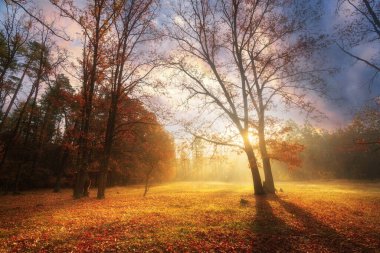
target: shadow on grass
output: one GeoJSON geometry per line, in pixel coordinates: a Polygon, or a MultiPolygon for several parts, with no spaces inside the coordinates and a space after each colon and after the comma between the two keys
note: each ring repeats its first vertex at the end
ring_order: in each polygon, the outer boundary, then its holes
{"type": "Polygon", "coordinates": [[[298,231],[295,231],[284,222],[275,215],[269,201],[274,201],[276,197],[270,196],[255,196],[256,204],[256,215],[255,219],[251,224],[251,230],[255,233],[255,237],[252,242],[252,246],[253,252],[300,252],[294,246],[289,237],[290,235],[294,236],[298,231]]]}
{"type": "Polygon", "coordinates": [[[312,241],[313,241],[327,249],[331,252],[373,252],[374,249],[370,249],[348,238],[341,234],[333,228],[326,224],[322,222],[304,209],[293,203],[289,202],[277,197],[276,199],[285,210],[289,213],[293,215],[296,219],[302,223],[306,231],[303,233],[312,241]]]}
{"type": "Polygon", "coordinates": [[[251,224],[251,230],[254,234],[254,238],[252,242],[252,252],[343,252],[374,252],[374,249],[370,249],[340,234],[334,229],[316,218],[309,212],[293,203],[284,200],[276,196],[256,196],[256,216],[254,220],[251,224]],[[277,203],[289,214],[302,225],[302,228],[292,227],[288,225],[285,221],[275,215],[270,203],[277,203]]]}

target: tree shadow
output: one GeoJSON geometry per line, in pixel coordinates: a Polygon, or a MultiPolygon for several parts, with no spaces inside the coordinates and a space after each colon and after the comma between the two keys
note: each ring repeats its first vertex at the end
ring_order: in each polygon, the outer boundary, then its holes
{"type": "Polygon", "coordinates": [[[256,210],[256,216],[250,225],[251,231],[255,234],[254,238],[252,242],[252,252],[302,252],[297,249],[292,241],[299,232],[295,230],[289,226],[282,220],[274,215],[273,210],[268,201],[276,201],[276,196],[255,196],[256,210]]]}
{"type": "Polygon", "coordinates": [[[304,231],[302,232],[307,239],[321,246],[326,249],[330,252],[373,252],[374,249],[371,249],[347,238],[328,225],[322,222],[304,209],[293,203],[283,200],[282,198],[276,197],[276,200],[281,206],[304,226],[304,231]]]}

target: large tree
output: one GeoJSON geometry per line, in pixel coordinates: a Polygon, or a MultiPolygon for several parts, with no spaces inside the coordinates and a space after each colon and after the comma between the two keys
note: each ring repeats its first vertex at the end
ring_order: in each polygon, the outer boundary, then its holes
{"type": "Polygon", "coordinates": [[[80,198],[89,194],[85,185],[88,180],[88,168],[90,160],[91,126],[91,122],[93,114],[93,104],[96,93],[96,87],[104,80],[105,60],[105,39],[117,15],[120,8],[116,1],[97,0],[91,1],[86,1],[85,7],[81,8],[71,1],[54,1],[49,1],[60,10],[62,16],[66,17],[77,23],[81,27],[83,35],[83,51],[82,58],[79,60],[81,65],[81,72],[80,77],[82,84],[81,92],[82,94],[82,109],[80,129],[80,133],[78,142],[79,150],[77,175],[74,190],[74,198],[80,198]]]}
{"type": "Polygon", "coordinates": [[[103,158],[100,171],[97,196],[100,200],[105,197],[105,192],[107,181],[107,174],[109,170],[109,164],[114,141],[117,133],[115,131],[117,120],[119,116],[119,104],[122,99],[132,93],[136,86],[144,82],[146,78],[156,66],[152,50],[148,50],[150,43],[157,37],[154,27],[154,20],[156,16],[158,8],[158,0],[137,0],[135,1],[125,0],[119,2],[120,8],[118,16],[116,16],[108,41],[109,49],[107,53],[109,61],[108,78],[106,82],[106,96],[109,100],[107,122],[103,147],[103,158]]]}
{"type": "MultiPolygon", "coordinates": [[[[270,111],[275,104],[282,101],[289,105],[295,105],[309,112],[314,109],[305,95],[305,91],[319,91],[320,80],[315,73],[322,70],[317,70],[311,60],[314,50],[322,46],[323,36],[311,38],[307,32],[308,26],[317,16],[317,12],[312,9],[310,4],[302,1],[267,0],[263,1],[215,0],[217,1],[195,0],[175,4],[171,22],[168,26],[168,36],[177,43],[178,49],[170,60],[169,66],[183,73],[190,81],[184,83],[185,88],[190,92],[191,96],[201,98],[205,105],[216,108],[222,112],[220,117],[231,123],[233,131],[238,132],[243,144],[242,148],[247,155],[253,177],[255,193],[261,195],[265,191],[275,193],[273,178],[267,148],[265,126],[270,111]],[[251,139],[253,134],[258,136],[259,146],[265,177],[265,184],[263,189],[258,168],[258,162],[251,139]]],[[[218,140],[223,144],[228,142],[218,140]]]]}

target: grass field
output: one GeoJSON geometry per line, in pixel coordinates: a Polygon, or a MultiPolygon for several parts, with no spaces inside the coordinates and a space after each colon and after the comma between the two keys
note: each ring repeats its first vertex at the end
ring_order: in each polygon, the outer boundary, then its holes
{"type": "Polygon", "coordinates": [[[109,188],[105,201],[95,199],[95,189],[89,198],[78,200],[72,200],[70,189],[58,194],[46,190],[42,191],[27,192],[18,196],[0,196],[0,252],[177,252],[326,252],[380,252],[380,183],[374,183],[331,181],[332,182],[294,183],[278,183],[276,187],[284,189],[277,196],[253,197],[251,186],[234,184],[189,182],[168,184],[152,187],[146,198],[142,197],[143,187],[109,188]],[[244,204],[240,203],[242,198],[249,202],[244,204]]]}

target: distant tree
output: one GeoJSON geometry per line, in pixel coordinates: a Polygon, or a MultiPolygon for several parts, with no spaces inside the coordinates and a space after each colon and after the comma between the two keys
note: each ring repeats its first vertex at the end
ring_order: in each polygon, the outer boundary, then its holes
{"type": "Polygon", "coordinates": [[[145,128],[146,134],[145,134],[139,138],[142,138],[141,148],[142,148],[139,152],[139,154],[142,164],[141,168],[145,178],[144,180],[145,186],[144,195],[145,197],[149,189],[151,180],[154,179],[158,179],[168,177],[167,172],[170,173],[173,168],[174,157],[175,158],[173,141],[169,135],[165,131],[161,126],[157,125],[151,125],[145,128]]]}
{"type": "Polygon", "coordinates": [[[173,178],[175,172],[174,170],[175,150],[172,138],[163,128],[153,113],[148,111],[139,100],[124,97],[119,103],[120,113],[117,119],[115,130],[117,134],[118,138],[116,138],[114,143],[110,161],[109,181],[113,184],[118,183],[145,183],[148,178],[148,189],[150,182],[155,181],[156,182],[169,180],[173,178]]]}
{"type": "Polygon", "coordinates": [[[204,174],[204,168],[205,156],[204,152],[205,146],[202,139],[195,137],[191,144],[192,150],[192,168],[191,170],[193,174],[192,176],[196,178],[203,178],[204,174]]]}
{"type": "Polygon", "coordinates": [[[177,152],[179,155],[177,167],[177,171],[176,176],[178,179],[189,179],[190,167],[190,151],[188,143],[184,142],[183,142],[178,145],[177,146],[177,152]]]}
{"type": "Polygon", "coordinates": [[[376,106],[369,106],[365,107],[356,114],[351,125],[351,127],[356,129],[358,135],[355,139],[356,144],[363,145],[370,144],[376,147],[375,151],[380,150],[380,132],[379,128],[380,122],[380,106],[378,105],[376,106]]]}
{"type": "MultiPolygon", "coordinates": [[[[300,145],[302,148],[296,157],[292,155],[298,162],[298,156],[301,161],[301,165],[295,167],[286,173],[290,178],[299,180],[310,179],[342,178],[361,179],[380,178],[380,171],[378,170],[380,163],[380,158],[378,154],[379,146],[380,132],[378,128],[378,124],[380,119],[378,106],[366,107],[356,113],[355,117],[349,125],[343,128],[332,131],[327,131],[308,124],[304,126],[297,126],[295,123],[289,124],[290,128],[285,139],[287,143],[300,145]]],[[[289,154],[289,150],[287,147],[283,154],[289,154]]],[[[282,165],[277,163],[276,166],[282,165]]]]}
{"type": "Polygon", "coordinates": [[[20,15],[18,7],[6,6],[6,12],[1,23],[0,34],[0,107],[2,111],[1,117],[0,132],[1,132],[11,110],[15,105],[15,101],[24,82],[24,79],[30,67],[30,60],[31,58],[25,55],[27,44],[33,35],[32,26],[33,23],[24,16],[20,15]],[[24,63],[23,59],[24,57],[29,58],[24,63]],[[10,101],[6,101],[8,97],[11,97],[10,101]],[[21,76],[16,76],[20,73],[21,71],[21,76]]]}
{"type": "Polygon", "coordinates": [[[54,147],[58,151],[59,155],[57,155],[58,159],[53,165],[52,171],[54,171],[56,175],[55,192],[60,192],[60,182],[62,177],[70,155],[74,149],[75,139],[73,135],[73,131],[77,130],[78,124],[77,110],[79,106],[74,96],[74,89],[71,87],[69,79],[63,74],[58,74],[55,79],[45,92],[40,101],[41,118],[41,123],[38,130],[36,133],[35,155],[33,159],[32,170],[33,170],[42,162],[40,158],[47,159],[42,155],[48,153],[49,147],[52,143],[54,147]]]}
{"type": "MultiPolygon", "coordinates": [[[[26,55],[26,62],[29,64],[27,73],[32,82],[31,86],[25,101],[20,106],[19,111],[14,115],[18,117],[13,124],[11,124],[7,133],[4,141],[0,165],[1,169],[7,158],[9,152],[12,148],[16,139],[23,138],[22,144],[25,148],[30,141],[33,131],[35,131],[36,127],[37,100],[41,85],[46,79],[53,65],[52,65],[50,56],[51,52],[51,42],[49,39],[49,33],[43,30],[39,32],[40,37],[40,41],[32,41],[28,42],[28,49],[26,55]]],[[[19,176],[22,171],[22,167],[21,164],[24,158],[20,153],[20,163],[17,170],[14,186],[14,193],[18,192],[18,188],[19,176]]]]}

